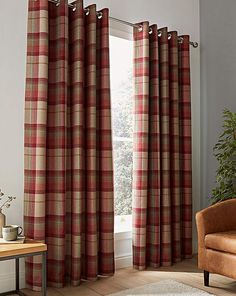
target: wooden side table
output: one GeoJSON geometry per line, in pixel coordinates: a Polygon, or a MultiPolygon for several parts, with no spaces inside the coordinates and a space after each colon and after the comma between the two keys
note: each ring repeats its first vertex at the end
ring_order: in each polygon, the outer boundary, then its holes
{"type": "Polygon", "coordinates": [[[22,296],[26,296],[25,295],[24,293],[20,291],[19,284],[19,258],[40,255],[42,255],[42,296],[46,296],[46,283],[47,279],[46,270],[46,261],[47,245],[43,243],[32,240],[26,240],[25,243],[21,244],[1,244],[0,247],[0,261],[15,259],[15,272],[16,276],[15,279],[15,283],[16,289],[12,291],[1,293],[0,292],[0,296],[13,294],[17,294],[22,296]]]}

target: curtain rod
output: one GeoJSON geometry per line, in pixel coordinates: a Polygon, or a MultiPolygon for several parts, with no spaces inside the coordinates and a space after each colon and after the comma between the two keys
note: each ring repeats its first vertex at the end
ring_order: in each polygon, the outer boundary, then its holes
{"type": "MultiPolygon", "coordinates": [[[[110,16],[109,19],[113,21],[121,23],[135,28],[142,28],[138,25],[134,24],[127,21],[126,21],[113,17],[110,16]]],[[[74,12],[76,9],[76,7],[75,2],[70,2],[72,3],[68,3],[68,5],[74,12]]],[[[53,3],[57,6],[61,5],[60,4],[60,0],[47,0],[52,3],[53,3]]],[[[192,48],[197,48],[198,46],[198,42],[194,42],[190,41],[189,44],[194,47],[192,48]]],[[[102,14],[100,13],[98,13],[98,17],[102,18],[102,14]]],[[[85,10],[87,14],[89,13],[89,9],[85,9],[85,10]]],[[[182,40],[182,39],[180,36],[180,44],[182,40]]],[[[36,1],[38,0],[34,0],[36,1]]],[[[160,37],[160,34],[159,35],[160,37]]]]}

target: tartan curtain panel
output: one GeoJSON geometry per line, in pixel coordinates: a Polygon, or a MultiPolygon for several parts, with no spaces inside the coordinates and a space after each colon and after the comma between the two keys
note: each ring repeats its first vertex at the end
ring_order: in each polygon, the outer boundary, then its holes
{"type": "Polygon", "coordinates": [[[167,266],[182,259],[192,257],[192,207],[191,190],[192,186],[191,175],[191,120],[190,85],[189,36],[181,36],[182,43],[178,42],[177,32],[168,32],[166,27],[158,30],[156,25],[149,27],[149,22],[144,22],[142,32],[138,28],[134,28],[134,54],[135,96],[134,119],[134,144],[133,159],[134,163],[133,174],[133,259],[134,267],[141,270],[149,266],[154,267],[167,266]]]}
{"type": "MultiPolygon", "coordinates": [[[[27,68],[25,110],[25,232],[27,237],[47,242],[48,254],[47,258],[48,284],[57,287],[62,287],[68,277],[72,285],[77,285],[83,279],[94,280],[99,275],[112,275],[114,271],[114,240],[113,183],[110,95],[109,74],[109,44],[108,9],[101,10],[102,18],[98,18],[95,5],[89,6],[89,11],[85,14],[82,1],[77,1],[75,11],[69,8],[66,0],[61,0],[58,8],[47,0],[33,1],[29,0],[28,27],[27,68]]],[[[30,287],[38,290],[41,285],[41,258],[26,261],[26,281],[30,287]]]]}

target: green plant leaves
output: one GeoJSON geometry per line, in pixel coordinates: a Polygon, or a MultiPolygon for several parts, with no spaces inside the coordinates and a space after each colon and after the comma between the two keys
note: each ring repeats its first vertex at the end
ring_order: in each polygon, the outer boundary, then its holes
{"type": "Polygon", "coordinates": [[[219,163],[219,166],[216,172],[216,187],[212,191],[210,198],[213,204],[217,202],[229,199],[236,198],[236,113],[232,112],[226,109],[223,112],[223,116],[224,120],[223,125],[223,131],[219,138],[217,144],[213,147],[214,155],[219,163]]]}

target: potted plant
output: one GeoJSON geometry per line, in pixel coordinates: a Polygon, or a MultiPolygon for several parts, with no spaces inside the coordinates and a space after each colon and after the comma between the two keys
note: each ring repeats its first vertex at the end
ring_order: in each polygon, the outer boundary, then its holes
{"type": "Polygon", "coordinates": [[[230,111],[226,109],[223,112],[223,116],[224,120],[223,125],[223,131],[219,138],[218,142],[214,148],[214,154],[219,164],[219,166],[216,172],[216,187],[212,191],[210,198],[213,204],[222,201],[229,199],[236,198],[236,113],[230,111]]]}
{"type": "Polygon", "coordinates": [[[0,188],[0,203],[2,200],[2,203],[0,205],[0,239],[2,236],[2,227],[5,226],[6,221],[6,217],[5,216],[2,212],[3,208],[9,208],[11,204],[11,202],[15,199],[17,198],[12,196],[8,196],[5,198],[4,199],[5,195],[1,190],[0,188]]]}

